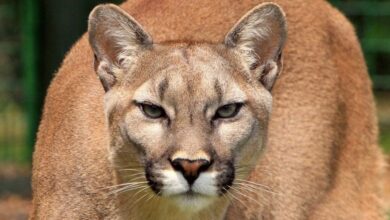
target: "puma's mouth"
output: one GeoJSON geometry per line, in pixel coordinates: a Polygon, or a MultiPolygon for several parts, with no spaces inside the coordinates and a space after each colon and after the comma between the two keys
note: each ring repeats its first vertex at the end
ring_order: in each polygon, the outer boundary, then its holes
{"type": "Polygon", "coordinates": [[[186,211],[195,212],[205,208],[212,203],[215,199],[219,197],[220,193],[218,193],[219,189],[214,185],[210,185],[205,182],[199,182],[195,181],[193,184],[189,184],[181,175],[181,174],[175,171],[162,171],[158,177],[149,174],[146,175],[148,183],[152,190],[159,196],[165,197],[171,200],[178,207],[186,211]]]}
{"type": "Polygon", "coordinates": [[[185,200],[195,200],[202,197],[212,197],[217,198],[223,195],[229,189],[233,182],[235,177],[234,167],[231,163],[217,164],[219,168],[215,168],[204,172],[200,172],[194,179],[189,179],[181,170],[171,169],[157,169],[152,162],[149,165],[145,167],[145,176],[150,187],[159,196],[167,197],[169,198],[178,197],[185,200]]]}
{"type": "Polygon", "coordinates": [[[165,170],[156,175],[146,174],[146,178],[148,183],[151,188],[157,195],[169,197],[180,196],[191,198],[195,198],[199,196],[210,197],[217,197],[223,195],[230,186],[233,179],[226,182],[220,183],[219,180],[221,180],[217,172],[202,173],[193,183],[189,183],[179,172],[171,170],[165,170]]]}

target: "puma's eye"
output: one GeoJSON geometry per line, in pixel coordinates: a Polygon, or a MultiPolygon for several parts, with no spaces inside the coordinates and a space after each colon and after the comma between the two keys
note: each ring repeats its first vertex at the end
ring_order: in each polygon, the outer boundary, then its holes
{"type": "Polygon", "coordinates": [[[221,107],[217,109],[216,113],[214,117],[214,119],[223,118],[231,118],[236,116],[240,110],[243,104],[241,103],[231,103],[233,104],[228,104],[221,107]]]}
{"type": "Polygon", "coordinates": [[[158,118],[165,117],[165,112],[163,108],[156,105],[151,104],[147,104],[143,103],[144,104],[140,104],[141,109],[146,116],[150,118],[156,119],[158,118]]]}

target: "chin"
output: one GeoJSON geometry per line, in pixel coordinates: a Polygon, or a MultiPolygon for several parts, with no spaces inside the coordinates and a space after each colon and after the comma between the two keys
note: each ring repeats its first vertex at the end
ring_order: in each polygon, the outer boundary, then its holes
{"type": "Polygon", "coordinates": [[[188,212],[198,212],[210,206],[217,198],[218,197],[213,196],[209,196],[196,193],[184,193],[186,194],[174,195],[176,196],[171,196],[170,199],[172,199],[173,203],[182,210],[188,212]]]}

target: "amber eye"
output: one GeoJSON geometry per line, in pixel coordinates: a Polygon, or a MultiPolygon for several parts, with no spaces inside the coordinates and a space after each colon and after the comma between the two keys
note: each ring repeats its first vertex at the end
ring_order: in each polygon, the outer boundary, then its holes
{"type": "Polygon", "coordinates": [[[240,110],[243,104],[244,103],[231,103],[233,104],[229,104],[219,107],[221,108],[218,108],[214,117],[214,119],[223,118],[231,118],[236,116],[240,110]]]}
{"type": "Polygon", "coordinates": [[[143,103],[139,105],[141,106],[140,107],[143,112],[146,116],[150,118],[155,119],[167,116],[163,108],[159,106],[151,104],[147,104],[143,103]]]}

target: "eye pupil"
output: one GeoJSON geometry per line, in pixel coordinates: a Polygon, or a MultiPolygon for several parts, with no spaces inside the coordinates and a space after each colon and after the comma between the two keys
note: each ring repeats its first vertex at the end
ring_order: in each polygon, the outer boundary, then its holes
{"type": "Polygon", "coordinates": [[[158,118],[164,117],[165,115],[165,111],[160,107],[156,105],[148,104],[142,104],[140,105],[143,112],[147,117],[155,119],[158,118]]]}

